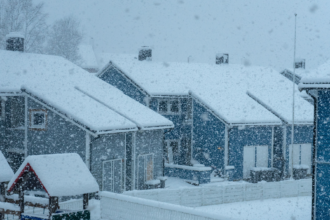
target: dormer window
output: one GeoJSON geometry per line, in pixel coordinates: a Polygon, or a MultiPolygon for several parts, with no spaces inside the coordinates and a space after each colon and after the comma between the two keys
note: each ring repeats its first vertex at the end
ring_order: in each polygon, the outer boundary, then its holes
{"type": "Polygon", "coordinates": [[[44,130],[46,129],[47,121],[47,111],[43,109],[34,109],[30,110],[30,127],[31,129],[40,130],[44,130]]]}
{"type": "Polygon", "coordinates": [[[159,103],[158,108],[158,112],[162,114],[179,114],[180,112],[180,104],[179,100],[160,100],[159,103]]]}
{"type": "Polygon", "coordinates": [[[295,68],[298,69],[305,69],[305,59],[297,59],[295,62],[295,68]]]}
{"type": "Polygon", "coordinates": [[[228,64],[229,62],[229,54],[217,54],[216,57],[216,64],[228,64]]]}

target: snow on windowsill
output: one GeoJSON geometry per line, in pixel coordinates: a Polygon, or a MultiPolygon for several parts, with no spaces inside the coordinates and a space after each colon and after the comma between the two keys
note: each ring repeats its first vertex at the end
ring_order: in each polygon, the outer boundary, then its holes
{"type": "Polygon", "coordinates": [[[307,165],[294,165],[293,168],[296,169],[308,169],[311,168],[307,165]]]}
{"type": "Polygon", "coordinates": [[[254,167],[249,170],[254,171],[270,171],[271,169],[272,168],[264,167],[254,167]]]}
{"type": "Polygon", "coordinates": [[[160,184],[160,180],[158,179],[154,180],[150,180],[146,182],[145,183],[145,184],[150,185],[155,185],[160,184]]]}
{"type": "Polygon", "coordinates": [[[194,166],[187,166],[183,165],[171,164],[165,163],[165,167],[174,168],[189,170],[200,171],[209,171],[213,169],[211,167],[199,166],[195,166],[195,163],[194,166]]]}
{"type": "Polygon", "coordinates": [[[233,166],[227,166],[226,165],[225,170],[232,170],[236,168],[233,166]]]}

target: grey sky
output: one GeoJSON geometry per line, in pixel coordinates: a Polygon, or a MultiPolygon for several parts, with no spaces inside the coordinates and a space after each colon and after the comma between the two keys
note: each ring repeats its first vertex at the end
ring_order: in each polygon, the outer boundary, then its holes
{"type": "Polygon", "coordinates": [[[297,45],[297,57],[306,59],[306,68],[313,68],[329,58],[330,44],[330,16],[328,12],[330,5],[328,0],[311,1],[307,0],[278,0],[274,1],[262,0],[255,0],[251,1],[241,0],[171,0],[164,1],[156,0],[47,0],[45,2],[50,21],[72,14],[80,19],[86,36],[86,41],[92,36],[97,50],[116,53],[136,53],[140,46],[146,45],[154,47],[153,55],[155,60],[186,62],[189,55],[196,62],[213,62],[216,52],[230,53],[230,63],[243,63],[257,65],[271,65],[279,69],[291,67],[293,58],[293,43],[294,13],[298,12],[297,45]]]}

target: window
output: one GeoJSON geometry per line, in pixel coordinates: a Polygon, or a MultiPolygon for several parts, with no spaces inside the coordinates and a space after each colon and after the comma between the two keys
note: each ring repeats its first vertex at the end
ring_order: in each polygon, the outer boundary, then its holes
{"type": "Polygon", "coordinates": [[[138,157],[137,170],[138,168],[137,177],[137,183],[138,189],[143,189],[145,188],[145,184],[146,182],[154,179],[154,155],[152,154],[146,154],[144,155],[139,155],[138,157]]]}
{"type": "Polygon", "coordinates": [[[103,161],[102,189],[104,191],[108,191],[118,193],[122,193],[124,190],[124,185],[123,176],[124,178],[123,171],[123,160],[121,159],[112,159],[114,160],[103,161]]]}
{"type": "Polygon", "coordinates": [[[175,140],[167,140],[164,142],[165,146],[164,146],[167,153],[166,158],[167,156],[167,162],[171,164],[176,164],[178,163],[177,159],[178,160],[180,155],[179,146],[179,141],[175,140]]]}
{"type": "Polygon", "coordinates": [[[160,100],[159,103],[158,107],[158,111],[159,113],[168,114],[179,114],[180,112],[180,104],[179,100],[160,100]]]}
{"type": "Polygon", "coordinates": [[[31,110],[30,111],[30,128],[38,130],[44,130],[46,129],[47,121],[47,111],[42,109],[33,109],[31,110]]]}

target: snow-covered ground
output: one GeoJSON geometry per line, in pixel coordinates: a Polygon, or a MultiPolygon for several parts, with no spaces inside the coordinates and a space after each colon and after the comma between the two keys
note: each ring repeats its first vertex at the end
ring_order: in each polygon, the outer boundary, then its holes
{"type": "Polygon", "coordinates": [[[263,200],[252,201],[246,202],[241,202],[225,204],[208,206],[199,207],[195,208],[198,210],[220,215],[235,219],[246,220],[254,220],[258,219],[263,220],[307,220],[311,219],[311,197],[296,197],[275,199],[263,200]]]}

